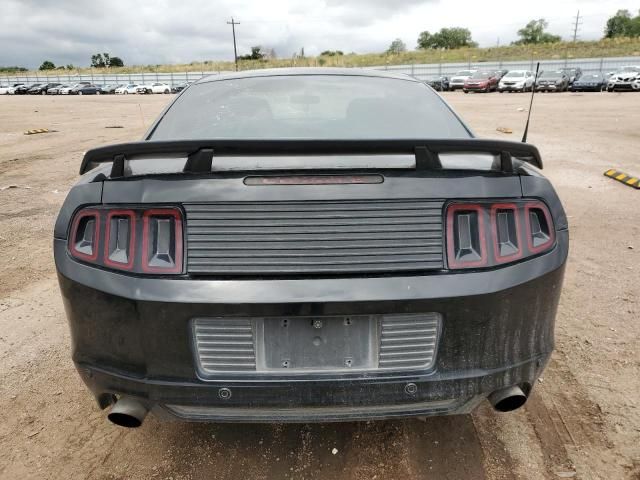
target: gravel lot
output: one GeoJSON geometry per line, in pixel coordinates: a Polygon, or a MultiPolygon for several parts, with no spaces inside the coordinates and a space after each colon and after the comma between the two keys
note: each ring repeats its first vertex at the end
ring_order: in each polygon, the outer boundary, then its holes
{"type": "MultiPolygon", "coordinates": [[[[536,97],[529,140],[539,146],[547,166],[545,171],[555,185],[569,215],[572,244],[557,326],[557,347],[553,359],[525,408],[510,414],[496,414],[486,404],[471,416],[382,422],[311,425],[207,425],[158,422],[150,416],[140,430],[126,430],[109,424],[78,377],[70,359],[68,331],[56,280],[51,248],[54,219],[69,187],[75,182],[83,152],[95,145],[137,139],[171,97],[167,96],[79,97],[0,97],[0,373],[0,478],[13,479],[170,479],[233,478],[258,479],[342,478],[355,479],[523,478],[640,479],[640,192],[601,175],[610,167],[640,175],[640,94],[543,94],[536,97]],[[53,133],[25,136],[23,130],[48,127],[53,133]]],[[[525,122],[528,96],[517,94],[467,95],[447,92],[446,98],[481,136],[518,139],[525,122]],[[499,126],[514,129],[511,135],[496,131],[499,126]]]]}

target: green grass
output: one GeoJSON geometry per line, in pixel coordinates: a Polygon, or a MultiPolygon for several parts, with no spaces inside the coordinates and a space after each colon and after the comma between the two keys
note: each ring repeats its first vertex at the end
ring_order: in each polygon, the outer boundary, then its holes
{"type": "MultiPolygon", "coordinates": [[[[241,70],[298,66],[353,67],[388,65],[435,63],[450,63],[467,62],[476,63],[494,61],[539,60],[635,56],[640,56],[640,38],[617,38],[586,42],[562,42],[550,44],[521,46],[515,45],[490,48],[464,48],[444,51],[424,50],[416,50],[394,55],[383,53],[359,54],[355,53],[332,57],[326,56],[299,58],[241,61],[239,66],[241,70]]],[[[125,66],[120,68],[93,69],[93,73],[129,73],[152,72],[167,73],[174,72],[229,71],[234,70],[234,62],[205,61],[186,64],[125,66]]],[[[91,73],[91,68],[80,68],[79,73],[91,73]]],[[[67,72],[53,70],[51,74],[67,72]]]]}

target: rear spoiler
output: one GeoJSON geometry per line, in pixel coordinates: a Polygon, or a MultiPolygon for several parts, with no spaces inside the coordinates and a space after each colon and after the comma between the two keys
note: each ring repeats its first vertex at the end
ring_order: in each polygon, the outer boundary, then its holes
{"type": "Polygon", "coordinates": [[[414,154],[416,159],[416,170],[434,170],[443,168],[438,155],[444,153],[486,153],[496,155],[500,163],[500,170],[506,173],[514,173],[512,158],[515,157],[536,167],[542,169],[543,165],[538,149],[531,144],[487,139],[414,139],[392,140],[217,140],[145,141],[108,145],[90,150],[85,153],[80,169],[81,175],[104,163],[113,163],[110,178],[123,177],[125,160],[134,160],[138,157],[156,154],[173,154],[186,155],[187,159],[184,169],[185,173],[210,173],[215,156],[251,155],[258,156],[281,155],[334,155],[383,154],[414,154]]]}

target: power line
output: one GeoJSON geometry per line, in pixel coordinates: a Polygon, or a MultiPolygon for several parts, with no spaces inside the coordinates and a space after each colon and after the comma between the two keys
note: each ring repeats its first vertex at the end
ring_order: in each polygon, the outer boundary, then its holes
{"type": "Polygon", "coordinates": [[[226,23],[232,25],[233,41],[234,48],[234,52],[235,70],[238,71],[238,60],[236,43],[235,26],[240,24],[240,22],[235,22],[232,16],[231,22],[226,21],[228,22],[226,23]]]}
{"type": "Polygon", "coordinates": [[[574,26],[573,31],[573,42],[577,42],[579,27],[581,26],[582,22],[581,18],[580,17],[580,12],[578,9],[575,19],[573,26],[574,26]]]}

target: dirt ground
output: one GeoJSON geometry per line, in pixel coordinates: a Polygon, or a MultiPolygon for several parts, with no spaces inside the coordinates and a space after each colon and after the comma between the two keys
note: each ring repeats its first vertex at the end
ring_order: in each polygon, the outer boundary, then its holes
{"type": "MultiPolygon", "coordinates": [[[[161,423],[151,416],[138,430],[126,430],[109,424],[81,382],[70,360],[68,329],[56,281],[51,247],[54,218],[77,173],[84,150],[100,144],[137,139],[171,97],[167,96],[79,97],[0,97],[0,391],[0,479],[309,479],[555,479],[640,479],[640,192],[602,176],[609,167],[640,175],[640,94],[591,94],[544,94],[537,96],[529,140],[540,148],[550,177],[566,207],[571,229],[571,252],[557,322],[557,347],[553,359],[525,408],[510,414],[496,414],[485,404],[471,416],[381,422],[310,425],[214,425],[161,423]],[[53,133],[25,136],[23,130],[48,127],[53,133]]],[[[519,139],[525,121],[528,96],[516,94],[466,95],[452,92],[445,97],[481,136],[519,139]],[[497,127],[513,128],[512,136],[496,131],[497,127]]]]}

